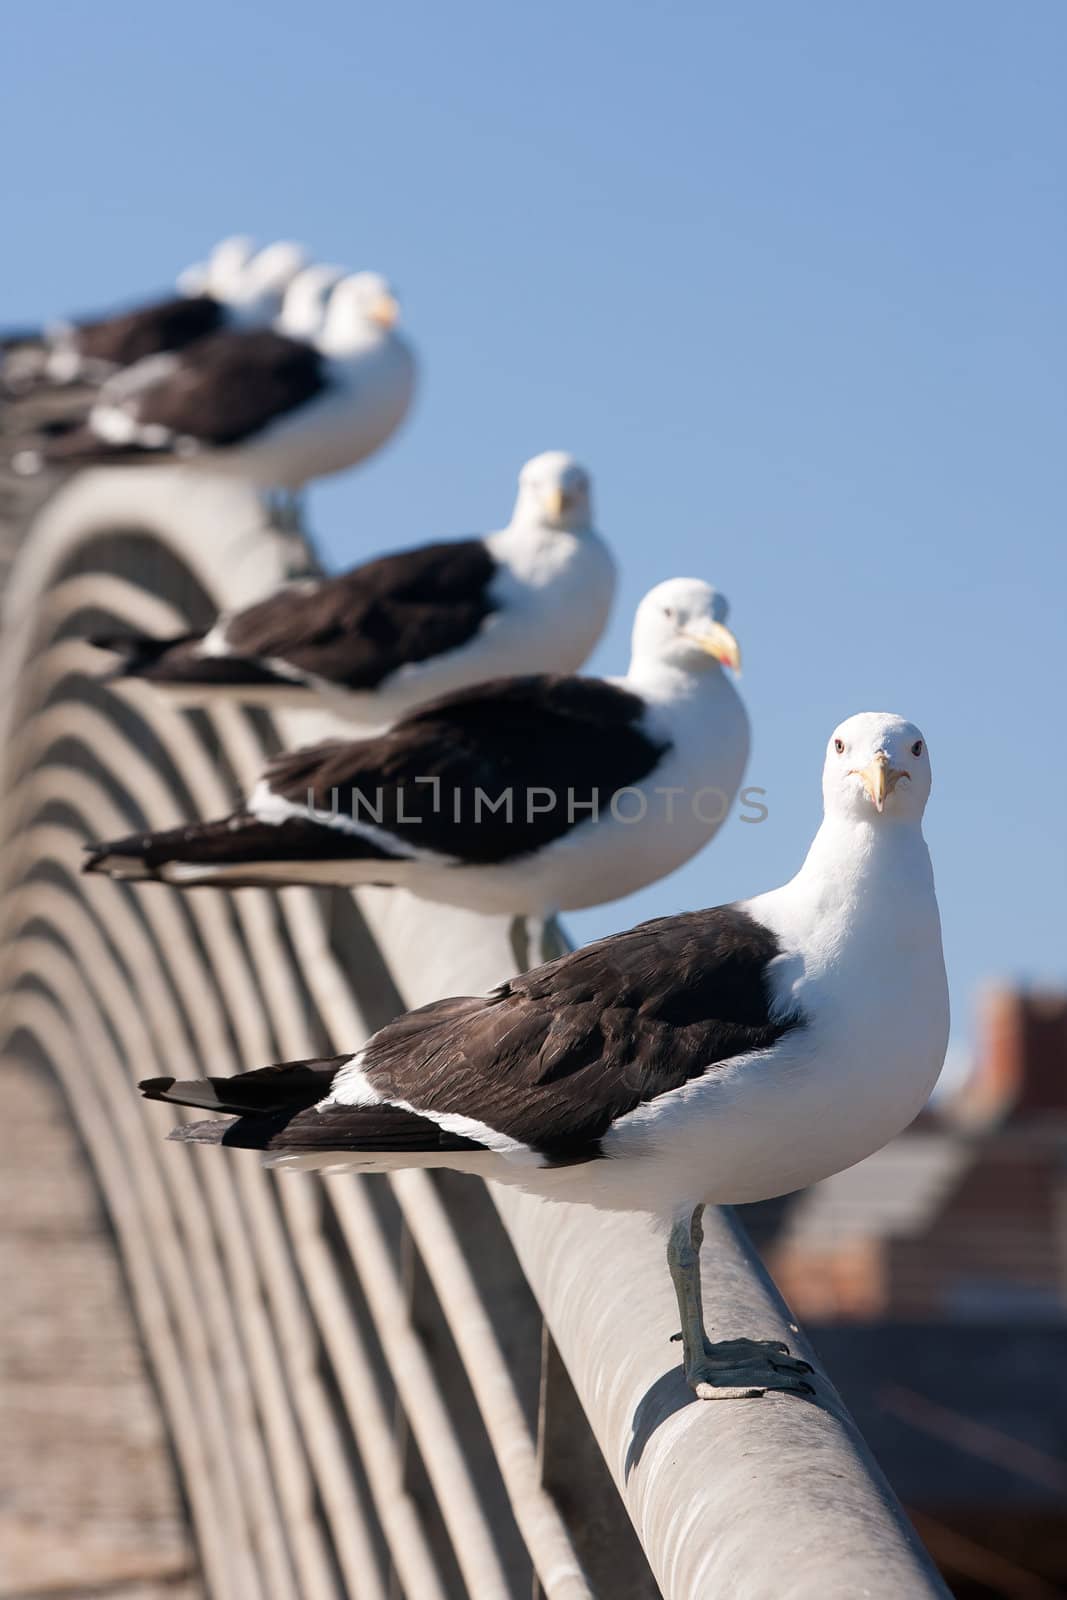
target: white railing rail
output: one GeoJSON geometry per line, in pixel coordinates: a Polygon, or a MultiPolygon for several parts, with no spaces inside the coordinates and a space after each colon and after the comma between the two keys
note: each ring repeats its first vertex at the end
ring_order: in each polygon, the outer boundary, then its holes
{"type": "MultiPolygon", "coordinates": [[[[395,1010],[450,992],[476,992],[516,970],[516,933],[508,922],[418,905],[400,894],[246,890],[230,895],[135,889],[78,874],[84,841],[226,809],[274,744],[315,736],[324,723],[316,714],[177,713],[137,685],[108,689],[83,635],[94,626],[176,630],[256,595],[310,562],[305,546],[273,528],[243,487],[152,470],[83,475],[50,498],[24,531],[7,589],[0,657],[3,808],[0,850],[0,946],[4,1044],[57,1074],[110,1210],[213,1600],[380,1600],[543,1595],[555,1600],[722,1597],[776,1600],[939,1595],[945,1592],[825,1377],[814,1401],[790,1396],[709,1405],[690,1400],[670,1337],[676,1319],[660,1241],[640,1218],[604,1217],[417,1171],[364,1181],[267,1174],[253,1155],[163,1143],[171,1113],[137,1097],[139,1076],[231,1072],[272,1059],[351,1049],[395,1010]]],[[[730,1219],[709,1217],[704,1293],[715,1332],[803,1341],[730,1219]]]]}

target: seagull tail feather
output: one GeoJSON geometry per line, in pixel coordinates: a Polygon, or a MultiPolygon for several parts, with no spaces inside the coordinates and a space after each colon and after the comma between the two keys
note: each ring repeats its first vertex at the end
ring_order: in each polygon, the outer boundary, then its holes
{"type": "Polygon", "coordinates": [[[87,873],[108,875],[117,878],[148,878],[166,881],[171,868],[217,867],[247,858],[251,838],[258,838],[261,849],[270,845],[275,829],[242,812],[211,822],[188,824],[158,832],[136,834],[89,846],[82,870],[87,873]]]}
{"type": "Polygon", "coordinates": [[[237,693],[244,687],[285,689],[289,694],[304,687],[252,658],[235,655],[205,654],[202,649],[204,634],[192,633],[164,638],[140,634],[102,633],[90,636],[88,641],[93,648],[120,657],[119,661],[105,681],[139,678],[179,690],[184,687],[232,690],[237,693]]]}

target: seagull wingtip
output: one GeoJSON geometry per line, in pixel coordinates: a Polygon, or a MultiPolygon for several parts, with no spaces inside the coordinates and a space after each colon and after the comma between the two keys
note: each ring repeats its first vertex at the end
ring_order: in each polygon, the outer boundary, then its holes
{"type": "Polygon", "coordinates": [[[176,1081],[173,1076],[161,1076],[138,1081],[137,1087],[144,1098],[149,1100],[160,1099],[172,1089],[176,1081]]]}

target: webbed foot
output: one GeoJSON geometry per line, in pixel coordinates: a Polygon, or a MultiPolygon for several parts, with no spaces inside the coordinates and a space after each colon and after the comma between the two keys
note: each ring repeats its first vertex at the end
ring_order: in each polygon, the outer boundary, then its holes
{"type": "Polygon", "coordinates": [[[804,1380],[813,1370],[809,1363],[790,1354],[787,1346],[778,1341],[738,1339],[715,1342],[705,1339],[703,1357],[698,1357],[686,1371],[686,1380],[700,1399],[758,1397],[771,1390],[815,1394],[814,1384],[804,1380]]]}

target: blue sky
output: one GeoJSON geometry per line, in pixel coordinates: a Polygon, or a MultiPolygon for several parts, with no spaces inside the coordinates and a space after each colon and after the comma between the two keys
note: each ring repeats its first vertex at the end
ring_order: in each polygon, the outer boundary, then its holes
{"type": "Polygon", "coordinates": [[[624,565],[617,618],[593,664],[622,670],[633,605],[666,575],[706,575],[731,597],[755,739],[749,780],[767,789],[768,822],[729,825],[699,861],[637,898],[568,919],[580,938],[665,911],[754,892],[792,873],[818,820],[821,750],[834,723],[857,709],[897,709],[924,727],[936,771],[928,829],[940,891],[958,1037],[967,1035],[975,985],[991,976],[1065,980],[1064,723],[1065,121],[1061,97],[1067,14],[1061,0],[858,3],[853,0],[707,0],[699,5],[326,5],[185,3],[177,12],[109,0],[96,7],[20,8],[9,18],[5,92],[8,206],[1,320],[15,324],[65,309],[90,309],[158,286],[228,231],[300,238],[320,257],[389,272],[424,364],[418,410],[402,436],[368,468],[313,490],[310,520],[329,561],[343,564],[410,541],[497,526],[507,515],[520,462],[543,448],[571,448],[595,473],[600,523],[624,565]]]}

